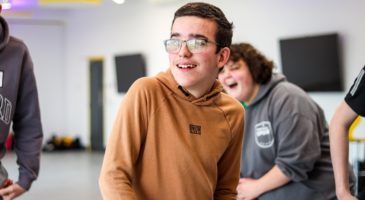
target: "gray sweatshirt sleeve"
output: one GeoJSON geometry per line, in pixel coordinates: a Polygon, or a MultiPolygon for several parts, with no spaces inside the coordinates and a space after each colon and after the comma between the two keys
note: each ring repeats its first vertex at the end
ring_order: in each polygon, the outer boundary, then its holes
{"type": "Polygon", "coordinates": [[[286,116],[278,125],[278,130],[277,157],[275,162],[284,174],[294,181],[300,181],[308,179],[307,173],[313,169],[316,161],[319,160],[321,155],[320,138],[318,131],[318,128],[313,120],[309,117],[301,113],[286,116]]]}
{"type": "Polygon", "coordinates": [[[13,120],[14,140],[14,146],[17,157],[17,163],[19,166],[19,178],[17,183],[26,190],[29,190],[31,184],[38,176],[40,164],[40,155],[43,136],[42,128],[41,124],[40,111],[38,99],[38,95],[35,78],[33,70],[33,64],[27,48],[25,47],[22,63],[22,68],[18,92],[17,102],[13,120]]]}

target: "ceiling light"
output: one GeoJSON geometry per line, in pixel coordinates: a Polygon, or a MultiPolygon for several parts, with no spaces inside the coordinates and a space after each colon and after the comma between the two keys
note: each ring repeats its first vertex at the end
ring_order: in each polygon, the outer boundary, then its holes
{"type": "Polygon", "coordinates": [[[8,0],[4,0],[1,4],[3,9],[10,9],[11,7],[11,2],[10,4],[8,0]]]}

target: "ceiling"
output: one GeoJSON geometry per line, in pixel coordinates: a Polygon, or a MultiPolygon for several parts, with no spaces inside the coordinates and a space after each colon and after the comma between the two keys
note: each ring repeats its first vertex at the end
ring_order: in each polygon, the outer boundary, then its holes
{"type": "MultiPolygon", "coordinates": [[[[113,0],[0,0],[0,2],[9,2],[11,5],[11,9],[10,7],[9,11],[28,10],[39,8],[70,8],[84,6],[92,6],[104,4],[114,4],[113,0]]],[[[159,3],[175,2],[179,0],[177,0],[144,0],[147,2],[161,4],[159,3]]],[[[136,1],[134,0],[124,0],[127,1],[136,1]]]]}
{"type": "MultiPolygon", "coordinates": [[[[52,11],[78,8],[94,6],[111,5],[118,5],[113,1],[122,1],[120,0],[0,0],[0,3],[11,3],[11,9],[4,9],[3,5],[3,10],[1,14],[2,15],[9,18],[31,18],[39,10],[47,10],[51,9],[52,11]]],[[[155,4],[162,4],[176,2],[183,0],[138,0],[143,2],[155,4]]],[[[137,0],[125,0],[125,2],[131,1],[132,2],[137,0]]]]}
{"type": "Polygon", "coordinates": [[[8,9],[12,11],[17,10],[27,10],[42,7],[52,7],[61,8],[84,5],[99,5],[103,3],[103,1],[112,1],[110,0],[0,0],[1,1],[6,2],[6,1],[10,3],[12,8],[8,9]]]}

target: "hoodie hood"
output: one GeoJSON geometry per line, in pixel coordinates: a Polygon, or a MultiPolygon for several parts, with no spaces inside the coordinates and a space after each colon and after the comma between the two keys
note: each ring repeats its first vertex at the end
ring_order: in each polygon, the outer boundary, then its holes
{"type": "Polygon", "coordinates": [[[8,25],[4,18],[1,15],[0,18],[0,50],[1,50],[6,46],[9,41],[10,36],[9,35],[9,30],[8,25]]]}
{"type": "Polygon", "coordinates": [[[281,82],[286,81],[286,77],[282,74],[277,73],[273,73],[271,78],[269,82],[263,85],[260,85],[260,87],[259,91],[257,95],[250,105],[250,106],[255,104],[266,97],[268,95],[272,88],[274,88],[277,84],[281,82]]]}
{"type": "Polygon", "coordinates": [[[170,69],[165,72],[160,72],[156,77],[158,81],[159,81],[173,93],[173,94],[190,102],[197,105],[208,105],[212,103],[219,95],[223,90],[223,88],[221,84],[216,80],[213,85],[210,91],[206,94],[198,98],[195,97],[191,94],[185,89],[177,83],[173,76],[170,69]]]}

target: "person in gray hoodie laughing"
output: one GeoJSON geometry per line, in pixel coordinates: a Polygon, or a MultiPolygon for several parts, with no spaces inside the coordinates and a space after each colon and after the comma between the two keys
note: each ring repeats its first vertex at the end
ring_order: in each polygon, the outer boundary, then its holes
{"type": "MultiPolygon", "coordinates": [[[[229,61],[220,72],[218,77],[226,92],[240,101],[246,109],[244,146],[242,150],[241,169],[241,176],[237,190],[239,200],[249,200],[253,199],[264,200],[327,200],[336,199],[335,190],[335,184],[329,146],[328,127],[322,110],[302,89],[287,81],[284,75],[277,73],[273,73],[274,64],[251,45],[247,43],[231,44],[231,53],[229,61]]],[[[353,186],[353,176],[351,182],[353,186]]]]}
{"type": "MultiPolygon", "coordinates": [[[[40,161],[40,155],[43,135],[41,123],[39,104],[36,83],[33,68],[33,64],[29,52],[25,44],[20,40],[9,35],[9,30],[8,25],[2,16],[0,16],[0,161],[6,153],[5,142],[9,132],[12,123],[14,134],[13,144],[15,152],[17,156],[17,162],[19,166],[19,178],[14,183],[8,179],[8,175],[5,169],[0,162],[0,199],[10,200],[22,194],[30,188],[32,183],[38,176],[40,161]]],[[[0,14],[2,8],[0,0],[0,14]]]]}

